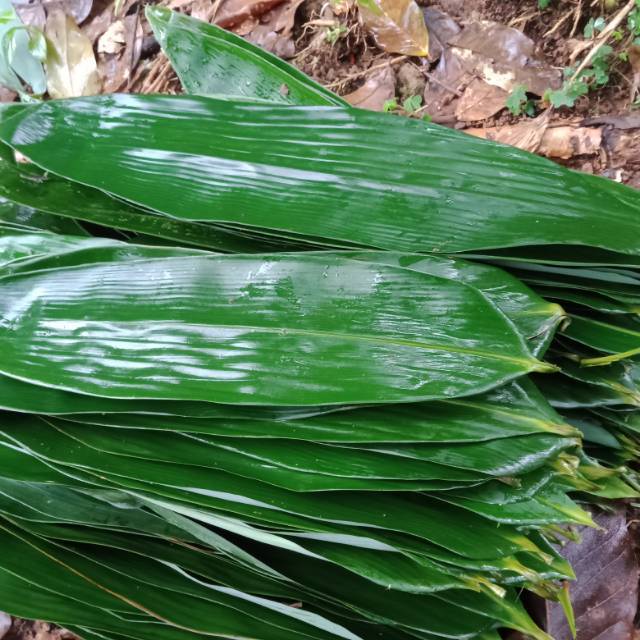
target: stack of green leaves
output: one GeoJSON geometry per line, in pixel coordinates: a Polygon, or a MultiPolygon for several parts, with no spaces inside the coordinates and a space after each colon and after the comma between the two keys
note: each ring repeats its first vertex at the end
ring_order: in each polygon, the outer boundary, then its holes
{"type": "Polygon", "coordinates": [[[638,261],[640,257],[640,201],[628,188],[570,172],[533,156],[415,121],[353,110],[297,71],[224,31],[154,7],[147,15],[187,90],[207,96],[108,96],[5,107],[0,118],[2,222],[0,226],[0,518],[0,603],[10,614],[56,621],[88,639],[188,640],[208,636],[265,639],[496,639],[502,626],[545,639],[518,599],[521,588],[567,603],[564,581],[574,576],[551,542],[592,520],[570,496],[633,497],[634,403],[610,400],[638,396],[637,358],[638,261]],[[15,150],[31,161],[16,163],[15,150]]]}

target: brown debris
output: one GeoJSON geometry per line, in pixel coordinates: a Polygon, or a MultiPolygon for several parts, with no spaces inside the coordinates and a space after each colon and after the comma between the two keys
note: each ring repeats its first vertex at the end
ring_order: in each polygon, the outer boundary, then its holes
{"type": "Polygon", "coordinates": [[[376,111],[382,111],[386,102],[394,98],[395,94],[395,76],[392,67],[388,66],[369,76],[366,82],[360,88],[344,97],[351,105],[361,108],[376,111]]]}
{"type": "Polygon", "coordinates": [[[1,640],[78,640],[77,636],[67,630],[46,622],[36,621],[31,621],[14,618],[13,623],[9,631],[1,640]]]}
{"type": "Polygon", "coordinates": [[[104,92],[109,93],[129,90],[133,83],[134,71],[140,59],[143,35],[143,29],[137,13],[133,13],[116,22],[102,37],[98,42],[99,58],[99,67],[104,84],[104,92]]]}
{"type": "MultiPolygon", "coordinates": [[[[634,635],[634,621],[638,600],[638,562],[635,555],[633,537],[629,534],[625,509],[620,509],[613,514],[600,513],[593,518],[602,529],[582,528],[582,544],[568,543],[561,554],[571,562],[577,578],[570,588],[571,598],[576,618],[577,640],[632,640],[634,635]]],[[[560,605],[547,601],[541,608],[541,615],[545,630],[556,640],[571,640],[572,636],[560,605]]]]}
{"type": "Polygon", "coordinates": [[[422,11],[414,0],[370,0],[376,7],[375,12],[367,3],[360,4],[360,12],[361,18],[366,28],[372,35],[377,44],[385,52],[416,56],[429,56],[429,33],[426,27],[422,11]]]}
{"type": "Polygon", "coordinates": [[[576,125],[548,126],[548,117],[544,113],[542,117],[513,125],[500,127],[465,129],[465,133],[490,140],[513,146],[554,159],[561,159],[566,160],[577,156],[596,155],[600,152],[603,138],[602,128],[587,127],[576,125]]]}
{"type": "Polygon", "coordinates": [[[483,120],[491,117],[500,111],[505,108],[506,101],[509,95],[506,91],[497,86],[490,84],[479,78],[473,78],[456,106],[455,114],[459,121],[472,122],[483,120]]]}

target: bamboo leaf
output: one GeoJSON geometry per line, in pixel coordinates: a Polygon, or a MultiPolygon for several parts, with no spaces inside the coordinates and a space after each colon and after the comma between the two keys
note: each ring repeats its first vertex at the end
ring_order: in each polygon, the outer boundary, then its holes
{"type": "Polygon", "coordinates": [[[347,105],[342,99],[315,82],[291,65],[238,36],[215,25],[157,6],[149,5],[145,12],[155,36],[179,77],[185,91],[192,94],[242,97],[295,105],[347,105]]]}
{"type": "Polygon", "coordinates": [[[624,254],[638,255],[640,199],[634,191],[621,185],[572,172],[540,158],[439,127],[368,112],[341,108],[250,105],[193,96],[125,96],[97,97],[5,108],[0,126],[0,138],[49,171],[92,186],[173,217],[275,229],[392,250],[415,252],[455,252],[524,245],[567,244],[599,247],[624,254]],[[93,162],[83,162],[77,149],[86,149],[90,139],[93,162]],[[408,149],[390,163],[388,148],[408,149]],[[575,196],[567,203],[566,192],[575,196]]]}
{"type": "Polygon", "coordinates": [[[9,376],[70,391],[114,398],[201,400],[234,404],[311,405],[421,400],[468,395],[492,388],[530,371],[554,369],[534,359],[509,324],[477,291],[463,284],[415,272],[325,255],[274,255],[267,258],[200,256],[90,264],[3,277],[0,281],[3,320],[0,337],[6,356],[0,367],[9,376]],[[70,278],[77,284],[72,291],[67,285],[70,278]],[[58,364],[54,370],[48,364],[53,358],[58,364]]]}

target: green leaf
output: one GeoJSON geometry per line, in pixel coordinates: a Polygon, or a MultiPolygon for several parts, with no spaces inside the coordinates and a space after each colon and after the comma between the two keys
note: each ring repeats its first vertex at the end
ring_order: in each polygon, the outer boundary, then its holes
{"type": "Polygon", "coordinates": [[[169,400],[199,400],[232,404],[305,405],[410,401],[460,396],[482,392],[526,373],[553,369],[534,359],[506,319],[478,291],[457,282],[402,269],[355,261],[327,254],[274,255],[261,258],[208,255],[88,264],[7,276],[0,280],[0,297],[4,322],[0,329],[0,341],[6,356],[0,367],[5,374],[46,386],[106,397],[169,400]],[[36,307],[29,302],[33,291],[40,291],[36,307]],[[70,278],[77,284],[72,290],[67,285],[70,278]],[[58,364],[54,369],[48,365],[53,358],[58,364]]]}
{"type": "Polygon", "coordinates": [[[8,88],[21,94],[25,93],[24,83],[28,84],[34,95],[42,95],[46,90],[46,77],[39,56],[41,52],[38,37],[34,39],[25,25],[21,22],[9,0],[0,0],[0,13],[3,17],[0,21],[0,83],[8,88]]]}
{"type": "Polygon", "coordinates": [[[525,85],[517,85],[510,94],[506,102],[507,107],[512,114],[517,116],[522,114],[524,108],[528,101],[526,89],[525,85]]]}
{"type": "Polygon", "coordinates": [[[84,233],[74,220],[79,220],[121,230],[134,232],[221,252],[237,252],[250,253],[265,250],[272,242],[257,240],[249,240],[228,230],[213,226],[176,220],[158,216],[109,197],[100,191],[61,179],[34,169],[16,164],[11,149],[5,145],[0,145],[0,197],[7,197],[8,204],[23,212],[15,219],[42,227],[58,233],[71,233],[74,226],[79,233],[84,233]],[[39,223],[32,222],[37,217],[39,223]]]}
{"type": "Polygon", "coordinates": [[[345,101],[312,80],[293,66],[236,35],[219,27],[158,6],[149,5],[145,12],[155,36],[171,63],[187,93],[202,95],[234,96],[234,98],[253,98],[271,102],[298,105],[348,105],[345,101]]]}
{"type": "Polygon", "coordinates": [[[640,353],[640,323],[634,320],[625,321],[620,317],[611,317],[605,318],[601,316],[585,317],[574,315],[570,324],[562,331],[565,335],[582,344],[611,355],[601,358],[585,358],[582,363],[588,365],[608,364],[640,353]]]}
{"type": "Polygon", "coordinates": [[[419,121],[407,121],[365,111],[324,107],[312,108],[242,104],[191,96],[136,96],[126,95],[78,99],[6,109],[0,125],[0,137],[49,171],[104,190],[138,204],[182,219],[223,222],[280,230],[394,250],[426,252],[457,252],[509,246],[565,243],[600,247],[632,255],[640,253],[635,239],[640,232],[639,197],[635,191],[610,181],[574,173],[540,158],[419,121]],[[411,150],[396,157],[390,171],[388,149],[392,146],[411,150]],[[84,148],[91,139],[92,163],[83,162],[77,149],[84,148]],[[96,138],[94,134],[107,116],[112,126],[96,138]],[[30,136],[34,127],[47,135],[30,136]],[[499,174],[505,177],[499,181],[487,178],[499,174]],[[575,194],[567,203],[566,193],[575,194]]]}

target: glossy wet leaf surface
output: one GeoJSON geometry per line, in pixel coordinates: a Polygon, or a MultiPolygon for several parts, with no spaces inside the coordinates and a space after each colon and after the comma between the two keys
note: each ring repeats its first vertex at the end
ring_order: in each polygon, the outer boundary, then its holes
{"type": "Polygon", "coordinates": [[[199,95],[212,95],[254,98],[271,102],[295,105],[344,105],[343,100],[303,74],[298,69],[238,36],[217,26],[151,4],[146,11],[146,15],[163,50],[171,62],[186,92],[199,95]]]}
{"type": "Polygon", "coordinates": [[[265,258],[198,256],[88,264],[7,276],[1,280],[4,324],[0,330],[0,340],[10,357],[1,365],[4,374],[41,385],[107,397],[214,401],[230,404],[311,405],[421,400],[468,395],[491,388],[530,371],[549,368],[529,355],[521,338],[483,296],[463,284],[411,271],[323,255],[275,255],[265,258]],[[76,284],[71,291],[67,284],[70,278],[76,284]],[[47,363],[58,362],[55,371],[47,363]]]}
{"type": "Polygon", "coordinates": [[[463,134],[417,121],[338,107],[285,107],[238,103],[188,96],[175,97],[115,95],[5,109],[0,126],[0,138],[52,172],[101,189],[173,217],[212,222],[226,222],[292,232],[398,251],[454,252],[523,245],[564,243],[600,247],[631,255],[639,253],[637,244],[640,201],[635,191],[621,185],[573,172],[523,152],[468,138],[463,134]],[[389,147],[407,149],[390,163],[389,147]],[[81,146],[95,161],[84,163],[77,151],[81,146]]]}

